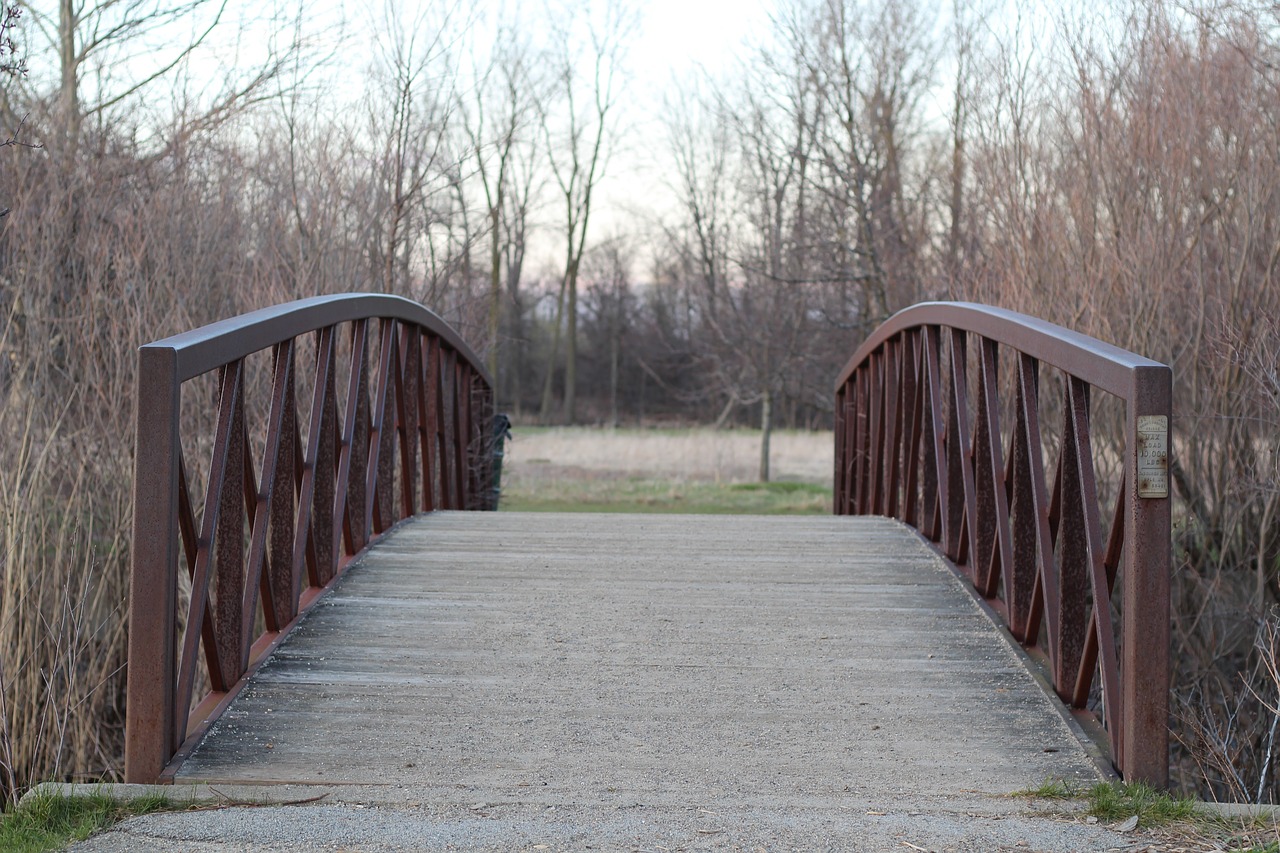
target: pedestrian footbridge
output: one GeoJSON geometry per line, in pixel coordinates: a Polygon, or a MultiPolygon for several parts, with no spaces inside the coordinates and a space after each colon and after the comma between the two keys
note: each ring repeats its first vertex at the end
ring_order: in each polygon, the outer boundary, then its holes
{"type": "Polygon", "coordinates": [[[932,303],[897,314],[856,353],[836,385],[836,514],[828,518],[490,513],[496,503],[494,403],[488,374],[457,335],[427,309],[394,297],[361,295],[304,300],[161,341],[141,349],[127,733],[128,781],[404,789],[437,804],[624,811],[639,806],[772,809],[772,815],[836,813],[846,804],[1003,794],[1059,778],[1087,782],[1114,773],[1163,785],[1167,777],[1169,369],[1049,324],[983,306],[932,303]]]}

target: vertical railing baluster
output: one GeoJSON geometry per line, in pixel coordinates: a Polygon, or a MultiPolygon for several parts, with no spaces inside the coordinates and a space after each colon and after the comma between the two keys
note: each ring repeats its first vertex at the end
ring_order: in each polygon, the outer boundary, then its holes
{"type": "Polygon", "coordinates": [[[425,337],[422,344],[423,348],[420,385],[421,389],[419,410],[421,442],[422,494],[423,511],[431,512],[439,507],[436,495],[437,475],[437,428],[438,420],[437,409],[438,379],[434,370],[434,345],[432,337],[425,337]]]}
{"type": "Polygon", "coordinates": [[[460,465],[459,480],[463,487],[460,496],[460,501],[463,508],[469,510],[476,509],[473,502],[476,495],[473,461],[475,435],[472,420],[472,396],[473,392],[470,369],[460,359],[457,364],[459,393],[459,461],[460,465]]]}
{"type": "Polygon", "coordinates": [[[881,513],[889,517],[896,517],[899,513],[900,468],[902,436],[902,398],[901,377],[902,341],[895,337],[886,342],[886,394],[884,405],[886,427],[885,432],[885,444],[882,456],[884,467],[884,495],[881,506],[881,513]]]}
{"type": "Polygon", "coordinates": [[[1089,633],[1088,624],[1096,625],[1097,654],[1094,661],[1087,658],[1088,647],[1083,649],[1072,692],[1073,704],[1077,707],[1086,707],[1095,670],[1101,672],[1105,720],[1117,753],[1122,755],[1123,739],[1121,721],[1123,713],[1109,595],[1103,561],[1103,548],[1094,474],[1089,411],[1089,389],[1087,384],[1073,375],[1069,381],[1071,426],[1079,464],[1077,470],[1085,559],[1086,577],[1092,600],[1091,618],[1080,620],[1086,624],[1085,635],[1089,633]]]}
{"type": "Polygon", "coordinates": [[[345,415],[342,424],[338,473],[335,485],[337,503],[334,514],[335,527],[333,549],[335,558],[341,561],[343,555],[357,553],[367,539],[364,526],[366,493],[365,475],[368,459],[368,432],[367,421],[368,403],[367,380],[368,345],[368,319],[356,321],[353,325],[351,355],[345,415]]]}
{"type": "Polygon", "coordinates": [[[974,461],[977,517],[987,520],[977,527],[978,546],[976,550],[975,584],[985,597],[992,598],[997,594],[1002,573],[1012,564],[1012,546],[999,413],[997,344],[984,336],[980,341],[978,419],[975,440],[976,457],[974,461]]]}
{"type": "Polygon", "coordinates": [[[1058,600],[1058,576],[1053,560],[1053,542],[1048,523],[1048,497],[1044,479],[1042,440],[1039,425],[1038,400],[1038,362],[1030,356],[1020,353],[1016,372],[1015,421],[1011,461],[1013,472],[1010,522],[1013,534],[1013,567],[1006,581],[1011,629],[1021,642],[1028,644],[1036,642],[1041,614],[1046,614],[1049,641],[1047,652],[1052,667],[1057,655],[1056,647],[1058,600]]]}
{"type": "MultiPolygon", "coordinates": [[[[337,328],[330,326],[318,333],[317,356],[317,377],[314,391],[307,451],[309,462],[300,505],[309,507],[310,524],[305,528],[299,524],[298,536],[308,535],[308,578],[311,586],[324,587],[336,572],[338,558],[335,529],[340,526],[340,519],[334,515],[338,508],[337,481],[338,460],[340,456],[336,388],[337,377],[336,344],[337,328]]],[[[296,567],[303,556],[295,547],[294,558],[296,567]]]]}
{"type": "Polygon", "coordinates": [[[901,518],[906,524],[919,528],[920,512],[919,478],[921,447],[923,428],[922,420],[924,411],[920,369],[922,364],[921,353],[921,337],[919,329],[904,330],[906,349],[904,357],[903,380],[905,394],[904,410],[907,421],[905,449],[903,453],[904,477],[903,489],[904,503],[901,518]]]}
{"type": "MultiPolygon", "coordinates": [[[[366,503],[363,516],[365,536],[359,547],[390,526],[390,499],[387,491],[393,486],[393,428],[388,428],[385,421],[388,411],[388,398],[393,389],[393,374],[398,353],[397,340],[393,320],[385,318],[380,321],[379,354],[371,413],[365,486],[366,503]]],[[[394,412],[394,400],[390,409],[394,412]]]]}
{"type": "Polygon", "coordinates": [[[257,613],[257,597],[261,598],[264,619],[269,630],[277,630],[280,609],[277,605],[274,581],[267,566],[268,536],[273,516],[283,514],[292,519],[293,490],[287,476],[293,468],[286,437],[293,434],[293,425],[286,422],[292,357],[291,344],[275,346],[273,356],[273,378],[260,483],[256,483],[253,467],[249,463],[249,452],[245,453],[245,484],[250,523],[250,542],[239,632],[239,653],[242,668],[247,669],[257,613]],[[287,492],[287,513],[281,513],[272,506],[286,504],[279,492],[287,492]]]}
{"type": "Polygon", "coordinates": [[[1063,701],[1072,702],[1076,679],[1084,649],[1089,584],[1088,551],[1080,455],[1077,439],[1080,433],[1074,427],[1078,409],[1080,418],[1088,419],[1087,400],[1080,399],[1074,384],[1068,376],[1063,411],[1063,426],[1059,484],[1061,515],[1058,530],[1059,594],[1059,659],[1054,675],[1055,686],[1063,701]]]}
{"type": "Polygon", "coordinates": [[[462,368],[456,352],[450,348],[448,360],[451,377],[451,456],[454,467],[453,478],[455,489],[453,508],[460,510],[466,509],[466,473],[465,469],[466,449],[466,437],[463,418],[464,384],[462,368]]]}
{"type": "Polygon", "coordinates": [[[869,404],[869,424],[868,485],[867,512],[873,514],[880,512],[883,483],[883,451],[885,382],[884,373],[884,354],[883,349],[870,357],[871,364],[868,374],[870,399],[869,404]]]}
{"type": "Polygon", "coordinates": [[[856,480],[855,469],[858,452],[857,409],[857,375],[855,374],[845,385],[844,420],[844,464],[842,472],[843,478],[843,513],[847,515],[855,511],[856,480]]]}
{"type": "Polygon", "coordinates": [[[855,473],[851,498],[855,515],[869,513],[870,478],[871,462],[870,458],[872,409],[870,388],[871,378],[871,368],[869,364],[855,372],[856,388],[855,447],[855,473]]]}
{"type": "Polygon", "coordinates": [[[927,510],[931,518],[928,527],[929,539],[943,543],[944,550],[950,540],[949,499],[947,466],[948,460],[945,443],[944,396],[941,362],[941,334],[938,326],[926,326],[923,331],[924,374],[926,378],[928,407],[928,419],[926,423],[927,446],[925,452],[925,487],[927,510]]]}
{"type": "Polygon", "coordinates": [[[211,613],[209,589],[214,577],[215,540],[220,527],[220,517],[226,506],[225,492],[230,491],[233,500],[238,500],[238,488],[227,489],[230,470],[240,471],[230,450],[235,437],[241,433],[241,427],[235,415],[235,405],[241,373],[237,365],[221,369],[219,411],[204,502],[204,510],[186,618],[174,704],[182,713],[172,713],[168,748],[170,756],[185,739],[187,730],[186,709],[190,707],[195,684],[201,638],[204,634],[206,617],[213,616],[214,633],[212,653],[206,667],[213,692],[224,692],[231,680],[227,671],[223,645],[223,633],[218,623],[222,616],[215,605],[211,613]]]}
{"type": "Polygon", "coordinates": [[[231,395],[231,425],[229,433],[223,486],[217,499],[220,503],[213,543],[216,569],[215,580],[215,610],[217,625],[219,658],[226,681],[215,690],[226,691],[244,672],[239,646],[239,631],[241,623],[245,579],[243,546],[245,526],[245,458],[247,451],[245,438],[244,375],[244,361],[240,360],[224,369],[226,373],[233,373],[235,378],[223,386],[231,395]]]}
{"type": "Polygon", "coordinates": [[[419,431],[421,332],[414,326],[404,324],[401,328],[401,368],[397,373],[397,427],[400,446],[401,480],[401,515],[406,518],[415,515],[417,510],[417,484],[420,435],[419,431]]]}
{"type": "Polygon", "coordinates": [[[298,433],[295,370],[296,339],[291,339],[277,347],[277,358],[285,360],[285,383],[278,452],[269,515],[271,527],[268,572],[273,609],[267,621],[268,631],[282,631],[292,620],[298,611],[292,571],[293,561],[294,527],[297,509],[295,483],[295,470],[300,457],[297,451],[298,433]]]}
{"type": "Polygon", "coordinates": [[[847,396],[850,382],[845,381],[836,388],[833,412],[835,441],[835,450],[833,456],[833,514],[848,515],[845,473],[848,465],[849,447],[847,432],[848,428],[846,417],[847,396]]]}
{"type": "MultiPolygon", "coordinates": [[[[947,544],[947,556],[959,566],[966,566],[968,552],[972,545],[974,494],[971,463],[971,448],[967,391],[967,366],[966,335],[962,330],[952,329],[950,336],[950,390],[946,439],[947,453],[948,523],[950,534],[947,544]]],[[[973,566],[967,566],[968,575],[973,576],[973,566]]]]}
{"type": "Polygon", "coordinates": [[[438,341],[434,351],[433,373],[436,381],[436,418],[437,468],[436,475],[438,483],[439,507],[444,510],[454,509],[451,452],[451,443],[449,439],[449,426],[452,416],[449,410],[451,398],[447,353],[438,341]]]}

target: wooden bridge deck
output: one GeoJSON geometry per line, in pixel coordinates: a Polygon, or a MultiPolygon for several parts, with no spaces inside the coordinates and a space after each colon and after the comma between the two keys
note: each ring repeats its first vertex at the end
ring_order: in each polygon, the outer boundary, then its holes
{"type": "Polygon", "coordinates": [[[178,772],[178,781],[404,786],[438,802],[530,802],[624,807],[635,802],[820,804],[854,796],[1001,794],[1056,778],[1097,780],[1100,771],[1055,706],[960,584],[914,532],[892,521],[873,518],[437,513],[405,524],[375,546],[275,653],[178,772]]]}

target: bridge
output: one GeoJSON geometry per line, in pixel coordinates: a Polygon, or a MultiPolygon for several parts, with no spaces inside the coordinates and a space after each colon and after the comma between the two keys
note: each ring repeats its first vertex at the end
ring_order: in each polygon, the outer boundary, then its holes
{"type": "Polygon", "coordinates": [[[598,516],[482,512],[496,508],[494,404],[491,377],[459,336],[426,308],[393,296],[353,295],[309,299],[225,321],[141,348],[125,771],[128,781],[331,786],[352,791],[399,790],[472,816],[498,807],[561,811],[566,826],[605,837],[632,826],[634,807],[686,809],[691,802],[730,821],[784,824],[875,803],[964,803],[1061,778],[1167,780],[1170,373],[1165,366],[1027,316],[971,304],[923,304],[894,316],[857,350],[836,384],[835,516],[830,518],[598,516]]]}

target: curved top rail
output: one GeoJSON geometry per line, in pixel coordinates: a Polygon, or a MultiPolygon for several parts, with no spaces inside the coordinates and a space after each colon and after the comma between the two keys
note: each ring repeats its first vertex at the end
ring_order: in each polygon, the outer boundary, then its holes
{"type": "Polygon", "coordinates": [[[1044,363],[1058,367],[1094,386],[1118,396],[1126,396],[1131,389],[1130,374],[1142,370],[1169,371],[1168,366],[1067,328],[1014,311],[975,303],[959,302],[928,302],[911,306],[896,313],[882,324],[858,349],[840,373],[836,388],[842,387],[862,362],[887,341],[908,328],[935,325],[973,332],[1008,345],[1044,363]]]}
{"type": "Polygon", "coordinates": [[[371,317],[385,317],[413,323],[427,329],[468,360],[489,386],[493,386],[492,378],[483,363],[451,326],[436,313],[413,301],[394,295],[362,293],[328,295],[297,300],[217,322],[144,345],[143,350],[170,349],[176,354],[178,378],[184,381],[281,342],[335,324],[371,317]]]}

